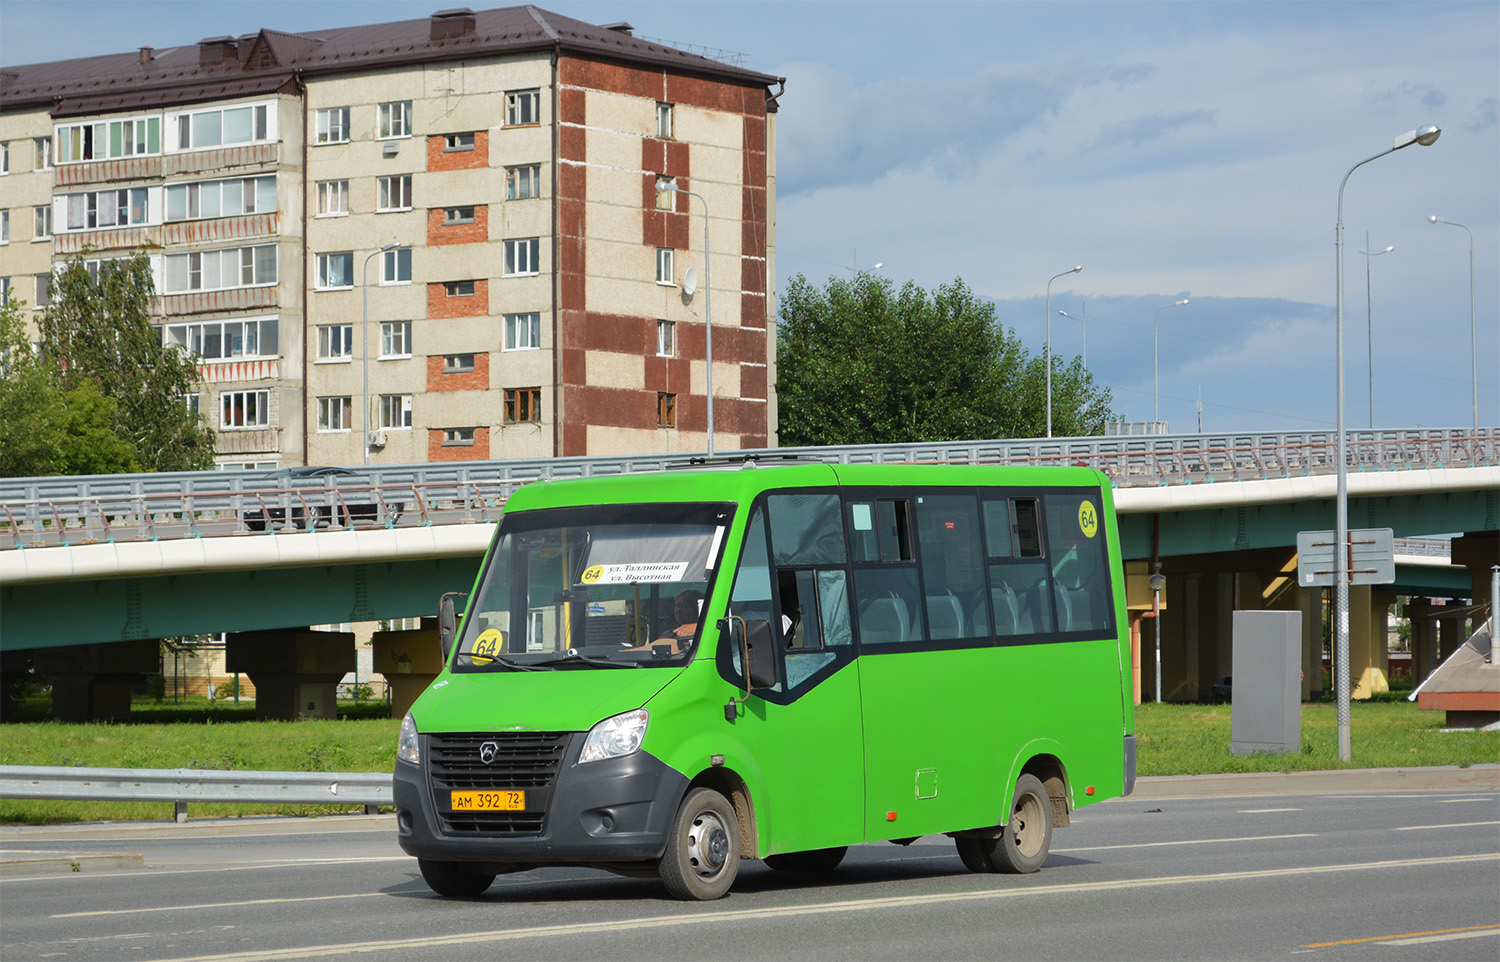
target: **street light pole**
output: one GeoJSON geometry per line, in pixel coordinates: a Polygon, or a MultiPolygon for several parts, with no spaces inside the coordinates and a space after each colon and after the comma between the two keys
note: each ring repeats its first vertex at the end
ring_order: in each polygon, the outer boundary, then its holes
{"type": "Polygon", "coordinates": [[[1477,327],[1475,315],[1474,278],[1474,243],[1472,231],[1466,226],[1432,214],[1428,222],[1436,224],[1440,223],[1462,228],[1468,233],[1470,249],[1469,256],[1470,279],[1471,321],[1471,381],[1473,393],[1473,426],[1477,434],[1479,423],[1477,389],[1477,327]]]}
{"type": "Polygon", "coordinates": [[[705,198],[700,194],[679,187],[667,180],[658,178],[656,186],[657,192],[672,191],[698,198],[704,209],[705,260],[704,265],[706,347],[707,437],[706,451],[708,459],[714,457],[714,421],[713,360],[713,342],[711,314],[711,257],[709,241],[709,209],[705,198]]]}
{"type": "Polygon", "coordinates": [[[1153,379],[1154,387],[1153,394],[1154,398],[1153,407],[1153,431],[1157,430],[1155,426],[1160,424],[1159,409],[1159,315],[1164,310],[1189,304],[1189,299],[1182,299],[1158,309],[1155,313],[1153,323],[1153,379]]]}
{"type": "Polygon", "coordinates": [[[1087,318],[1082,314],[1076,317],[1068,314],[1064,311],[1059,310],[1058,315],[1075,320],[1080,321],[1083,334],[1083,345],[1082,358],[1084,369],[1088,368],[1087,355],[1086,324],[1087,318]]]}
{"type": "MultiPolygon", "coordinates": [[[[1366,255],[1367,269],[1367,357],[1369,368],[1369,399],[1370,427],[1373,429],[1373,336],[1371,298],[1370,261],[1372,257],[1393,252],[1393,246],[1388,246],[1380,251],[1363,250],[1359,253],[1366,255]]],[[[1368,231],[1366,232],[1366,247],[1370,247],[1368,231]]]]}
{"type": "Polygon", "coordinates": [[[1046,288],[1045,316],[1046,322],[1046,346],[1045,350],[1046,372],[1046,438],[1052,438],[1052,366],[1050,333],[1051,329],[1050,291],[1051,283],[1060,277],[1080,272],[1084,268],[1080,265],[1058,274],[1049,279],[1046,288]]]}
{"type": "Polygon", "coordinates": [[[369,466],[371,434],[370,426],[368,346],[368,265],[371,259],[399,246],[396,242],[392,242],[366,256],[363,263],[362,274],[362,296],[363,300],[362,321],[362,356],[363,382],[362,393],[363,462],[364,466],[369,466]]]}
{"type": "Polygon", "coordinates": [[[1339,186],[1336,231],[1336,423],[1337,441],[1336,464],[1337,480],[1336,495],[1335,568],[1333,628],[1334,640],[1334,685],[1337,699],[1338,747],[1340,761],[1351,761],[1349,706],[1350,699],[1349,656],[1349,595],[1350,565],[1348,528],[1347,451],[1344,369],[1343,196],[1348,179],[1359,167],[1415,143],[1430,147],[1440,136],[1440,128],[1430,125],[1421,129],[1410,131],[1395,138],[1393,147],[1357,163],[1346,172],[1339,186]]]}

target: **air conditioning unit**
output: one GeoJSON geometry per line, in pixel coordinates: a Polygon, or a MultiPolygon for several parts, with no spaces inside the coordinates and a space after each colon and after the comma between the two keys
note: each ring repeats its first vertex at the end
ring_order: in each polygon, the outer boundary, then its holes
{"type": "Polygon", "coordinates": [[[383,448],[387,443],[387,437],[386,432],[381,431],[371,432],[369,439],[370,446],[376,448],[383,448]]]}

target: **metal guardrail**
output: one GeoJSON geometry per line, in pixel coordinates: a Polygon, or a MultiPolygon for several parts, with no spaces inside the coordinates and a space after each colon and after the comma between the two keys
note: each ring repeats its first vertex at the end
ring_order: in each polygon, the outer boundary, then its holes
{"type": "MultiPolygon", "coordinates": [[[[684,465],[690,454],[639,457],[599,457],[353,467],[340,477],[295,479],[255,472],[195,472],[77,477],[0,479],[0,549],[272,533],[279,527],[398,527],[494,521],[512,490],[532,480],[636,473],[684,465]]],[[[768,461],[789,457],[850,464],[888,463],[1063,464],[1091,466],[1103,471],[1116,487],[1163,486],[1335,474],[1337,433],[1335,431],[1249,434],[1129,436],[766,449],[734,454],[768,461]]],[[[1355,472],[1500,465],[1500,428],[1349,431],[1348,468],[1355,472]]]]}
{"type": "Polygon", "coordinates": [[[195,769],[132,769],[35,766],[0,766],[0,798],[168,802],[173,803],[176,822],[186,821],[188,803],[320,804],[362,806],[367,814],[373,814],[379,806],[393,806],[392,776],[388,773],[351,773],[199,770],[195,769]]]}

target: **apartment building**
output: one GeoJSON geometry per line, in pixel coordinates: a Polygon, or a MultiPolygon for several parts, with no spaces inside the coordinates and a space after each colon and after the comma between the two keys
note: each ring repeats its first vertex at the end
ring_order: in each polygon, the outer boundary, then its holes
{"type": "Polygon", "coordinates": [[[203,382],[195,403],[216,429],[220,467],[411,462],[704,450],[707,441],[708,309],[712,292],[714,446],[723,451],[774,444],[774,119],[781,79],[635,37],[629,24],[591,25],[531,7],[445,10],[424,19],[295,34],[270,30],[183,47],[0,69],[3,220],[0,272],[12,295],[37,307],[46,303],[50,270],[80,252],[93,261],[147,249],[155,268],[162,338],[197,354],[203,382]]]}

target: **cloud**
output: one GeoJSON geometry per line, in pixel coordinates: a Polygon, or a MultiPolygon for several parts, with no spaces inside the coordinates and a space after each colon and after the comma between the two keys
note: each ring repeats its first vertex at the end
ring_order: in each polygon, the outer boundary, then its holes
{"type": "Polygon", "coordinates": [[[1500,125],[1500,98],[1488,97],[1480,101],[1474,109],[1472,117],[1465,125],[1465,129],[1473,134],[1500,125]]]}
{"type": "Polygon", "coordinates": [[[1138,148],[1148,143],[1160,140],[1180,129],[1191,126],[1211,127],[1217,123],[1217,111],[1198,109],[1171,113],[1157,112],[1139,116],[1103,127],[1093,145],[1097,149],[1106,149],[1118,147],[1138,148]]]}
{"type": "Polygon", "coordinates": [[[1414,102],[1429,110],[1437,110],[1446,106],[1448,97],[1432,83],[1415,84],[1404,81],[1397,85],[1383,89],[1368,88],[1363,99],[1370,105],[1399,104],[1414,102]]]}

